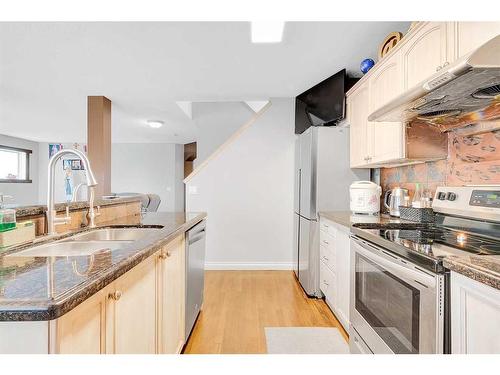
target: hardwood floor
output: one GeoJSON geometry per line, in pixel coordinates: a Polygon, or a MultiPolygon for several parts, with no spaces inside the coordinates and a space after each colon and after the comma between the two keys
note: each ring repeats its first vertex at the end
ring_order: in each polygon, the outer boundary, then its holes
{"type": "Polygon", "coordinates": [[[205,281],[205,293],[203,309],[184,351],[185,354],[266,353],[266,347],[264,327],[337,327],[347,341],[347,335],[337,320],[323,300],[307,298],[300,286],[297,282],[292,271],[207,271],[205,281]]]}

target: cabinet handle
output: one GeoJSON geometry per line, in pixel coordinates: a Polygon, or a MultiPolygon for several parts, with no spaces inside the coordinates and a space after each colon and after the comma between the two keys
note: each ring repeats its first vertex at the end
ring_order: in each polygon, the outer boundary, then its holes
{"type": "Polygon", "coordinates": [[[442,66],[438,66],[436,69],[436,73],[437,72],[442,69],[442,66]]]}
{"type": "Polygon", "coordinates": [[[117,301],[121,298],[122,294],[122,292],[120,291],[116,291],[113,293],[109,293],[108,298],[117,301]]]}
{"type": "Polygon", "coordinates": [[[323,259],[327,261],[330,260],[325,256],[323,256],[323,259]]]}
{"type": "Polygon", "coordinates": [[[163,260],[166,259],[171,256],[171,251],[166,251],[168,252],[162,253],[164,252],[160,253],[159,258],[163,260]]]}
{"type": "Polygon", "coordinates": [[[329,286],[329,282],[328,284],[325,279],[324,281],[323,279],[323,283],[327,286],[329,286]]]}
{"type": "Polygon", "coordinates": [[[323,243],[328,244],[329,244],[329,242],[325,240],[323,240],[323,243]]]}
{"type": "Polygon", "coordinates": [[[450,65],[448,64],[450,63],[446,61],[443,65],[443,67],[450,65]]]}

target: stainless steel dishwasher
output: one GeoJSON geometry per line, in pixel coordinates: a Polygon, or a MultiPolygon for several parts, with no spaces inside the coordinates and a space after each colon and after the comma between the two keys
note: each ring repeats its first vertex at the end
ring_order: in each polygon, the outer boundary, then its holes
{"type": "Polygon", "coordinates": [[[186,339],[189,337],[200,311],[203,300],[204,283],[205,251],[206,219],[199,223],[186,232],[186,238],[186,314],[185,318],[186,328],[186,339]]]}

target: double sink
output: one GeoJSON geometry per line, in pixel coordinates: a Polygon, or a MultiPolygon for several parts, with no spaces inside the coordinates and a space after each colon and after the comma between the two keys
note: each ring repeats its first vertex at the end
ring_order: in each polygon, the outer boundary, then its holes
{"type": "Polygon", "coordinates": [[[113,251],[121,248],[125,245],[140,239],[160,228],[146,228],[128,227],[126,228],[112,228],[98,229],[76,234],[58,241],[34,247],[7,255],[10,257],[47,257],[70,256],[89,256],[95,253],[106,251],[113,251]]]}

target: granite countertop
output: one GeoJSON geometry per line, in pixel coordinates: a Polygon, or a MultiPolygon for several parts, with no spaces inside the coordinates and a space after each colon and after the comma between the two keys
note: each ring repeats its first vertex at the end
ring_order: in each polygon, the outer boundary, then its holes
{"type": "MultiPolygon", "coordinates": [[[[16,209],[16,217],[20,218],[28,216],[41,215],[45,214],[47,207],[46,205],[18,206],[12,205],[6,205],[6,207],[16,209]]],[[[97,206],[104,206],[128,203],[140,201],[142,199],[138,196],[131,196],[129,197],[123,197],[111,199],[96,199],[94,204],[97,206]]],[[[55,206],[56,211],[61,212],[65,211],[67,206],[69,205],[70,211],[89,208],[88,201],[77,201],[79,202],[60,203],[56,203],[55,206]]]]}
{"type": "Polygon", "coordinates": [[[445,258],[443,262],[446,268],[461,274],[479,282],[500,290],[500,256],[494,255],[488,255],[476,256],[473,255],[469,256],[450,256],[445,258]]]}
{"type": "Polygon", "coordinates": [[[354,224],[360,223],[361,224],[389,224],[412,223],[407,221],[392,217],[386,214],[376,215],[365,215],[353,214],[349,211],[327,211],[318,213],[320,216],[339,224],[350,228],[354,224]]]}
{"type": "MultiPolygon", "coordinates": [[[[500,256],[473,255],[463,256],[450,255],[443,258],[443,264],[444,268],[457,272],[472,279],[500,290],[500,256]]],[[[344,226],[349,227],[354,234],[362,234],[364,238],[376,243],[380,241],[380,237],[376,235],[370,236],[369,231],[363,230],[362,232],[352,225],[359,224],[367,224],[383,225],[389,229],[396,223],[399,227],[401,224],[408,225],[421,225],[423,224],[414,223],[385,215],[373,216],[375,215],[354,215],[347,211],[332,211],[328,212],[320,212],[320,216],[344,226]]],[[[390,246],[388,242],[378,244],[384,246],[390,246]]],[[[433,260],[429,259],[430,266],[433,260]]]]}
{"type": "MultiPolygon", "coordinates": [[[[173,239],[205,218],[206,213],[147,213],[142,217],[138,215],[111,221],[99,227],[156,227],[160,229],[143,237],[136,241],[124,244],[120,248],[113,250],[108,249],[91,255],[51,257],[6,256],[33,245],[24,245],[12,248],[0,255],[0,321],[42,321],[55,319],[66,313],[147,258],[173,239]],[[91,270],[84,273],[78,271],[87,270],[91,266],[91,270]]],[[[73,234],[90,230],[84,229],[72,233],[40,240],[36,244],[44,244],[68,237],[73,234]]]]}

